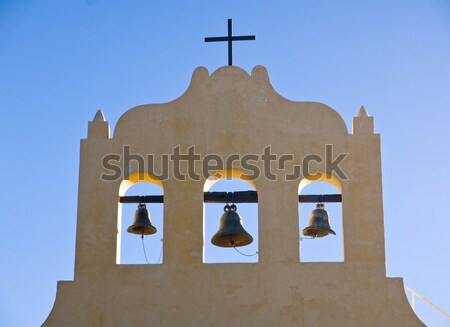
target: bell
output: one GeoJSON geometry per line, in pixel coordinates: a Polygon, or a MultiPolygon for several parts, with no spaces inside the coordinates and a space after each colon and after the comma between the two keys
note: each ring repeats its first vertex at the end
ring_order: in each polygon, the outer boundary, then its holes
{"type": "Polygon", "coordinates": [[[242,219],[240,215],[236,212],[237,208],[234,204],[230,206],[227,204],[224,208],[224,213],[220,220],[220,224],[219,229],[216,234],[212,237],[211,242],[213,245],[221,247],[238,247],[247,245],[253,242],[253,237],[243,228],[242,219]]]}
{"type": "Polygon", "coordinates": [[[134,220],[133,224],[129,227],[128,226],[127,232],[134,234],[142,235],[149,235],[154,234],[158,231],[157,230],[154,226],[153,227],[150,220],[150,216],[145,204],[139,204],[138,208],[135,213],[134,220]]]}
{"type": "Polygon", "coordinates": [[[309,226],[303,229],[303,235],[307,236],[311,236],[314,238],[319,237],[323,237],[329,234],[337,235],[330,227],[328,214],[324,207],[324,203],[318,203],[316,209],[313,210],[310,216],[309,226]]]}

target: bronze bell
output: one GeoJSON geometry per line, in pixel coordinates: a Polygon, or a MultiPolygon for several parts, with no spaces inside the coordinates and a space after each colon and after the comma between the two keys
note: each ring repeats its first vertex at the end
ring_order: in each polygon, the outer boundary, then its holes
{"type": "Polygon", "coordinates": [[[220,220],[220,224],[219,229],[213,237],[212,236],[211,243],[214,245],[221,247],[238,247],[247,245],[253,242],[253,237],[244,229],[241,216],[236,212],[237,208],[235,204],[231,205],[231,206],[227,204],[224,208],[224,213],[220,220]]]}
{"type": "Polygon", "coordinates": [[[309,226],[303,229],[303,235],[307,236],[311,236],[314,238],[319,237],[323,237],[329,234],[337,235],[330,227],[328,214],[324,207],[324,203],[318,203],[316,209],[313,210],[310,216],[309,226]]]}
{"type": "Polygon", "coordinates": [[[147,235],[156,234],[157,230],[151,223],[150,216],[145,204],[139,204],[138,208],[135,213],[134,220],[133,224],[129,228],[128,226],[127,232],[134,234],[142,235],[147,235]]]}

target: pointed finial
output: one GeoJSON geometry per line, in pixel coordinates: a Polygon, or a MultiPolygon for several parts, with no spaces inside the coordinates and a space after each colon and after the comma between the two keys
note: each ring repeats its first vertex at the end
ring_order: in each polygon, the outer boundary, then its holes
{"type": "Polygon", "coordinates": [[[110,128],[108,122],[106,121],[102,111],[98,110],[95,115],[93,119],[93,121],[89,121],[88,124],[88,138],[105,138],[109,139],[110,137],[110,128]]]}
{"type": "Polygon", "coordinates": [[[100,109],[98,110],[97,111],[93,120],[94,121],[106,121],[104,117],[103,113],[100,109]]]}
{"type": "Polygon", "coordinates": [[[364,107],[365,106],[361,106],[361,107],[357,115],[357,117],[369,117],[368,113],[364,107]]]}
{"type": "Polygon", "coordinates": [[[364,106],[361,106],[361,107],[358,112],[356,117],[353,117],[352,125],[353,133],[354,134],[365,134],[369,133],[372,134],[374,133],[374,117],[369,116],[364,106]]]}

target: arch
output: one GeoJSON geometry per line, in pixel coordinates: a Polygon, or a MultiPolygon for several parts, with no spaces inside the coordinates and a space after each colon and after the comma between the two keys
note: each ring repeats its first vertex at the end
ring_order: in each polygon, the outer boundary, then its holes
{"type": "MultiPolygon", "coordinates": [[[[325,203],[325,210],[327,210],[330,221],[330,227],[336,232],[336,236],[331,234],[321,238],[311,239],[303,235],[302,230],[310,224],[310,214],[315,208],[315,203],[299,203],[300,259],[301,262],[341,262],[345,261],[344,244],[343,213],[343,207],[342,203],[325,203]]],[[[305,193],[312,194],[325,194],[340,193],[342,196],[342,183],[337,177],[326,173],[318,173],[311,176],[306,176],[299,184],[299,194],[305,193]]]]}
{"type": "MultiPolygon", "coordinates": [[[[204,204],[203,225],[203,262],[208,264],[215,263],[251,263],[258,262],[258,215],[258,203],[236,203],[238,212],[241,216],[244,228],[253,238],[253,242],[246,246],[237,249],[244,254],[255,256],[249,256],[243,255],[231,248],[216,247],[211,242],[211,238],[218,230],[221,216],[224,212],[223,210],[224,204],[218,203],[209,203],[204,204]]],[[[255,184],[248,176],[238,169],[226,169],[212,173],[205,182],[204,187],[204,192],[213,191],[224,191],[229,192],[250,190],[249,188],[256,190],[255,184]]]]}
{"type": "Polygon", "coordinates": [[[241,179],[245,181],[255,190],[256,190],[256,186],[253,180],[246,174],[241,170],[237,168],[229,168],[225,169],[216,171],[210,175],[207,179],[204,184],[204,192],[205,192],[209,191],[211,187],[219,181],[223,179],[230,179],[234,178],[241,179]]]}
{"type": "Polygon", "coordinates": [[[150,173],[146,172],[134,172],[124,177],[124,178],[119,187],[119,196],[123,196],[130,187],[137,183],[142,182],[148,182],[154,184],[158,186],[163,190],[164,190],[163,183],[154,175],[150,173]]]}
{"type": "MultiPolygon", "coordinates": [[[[117,247],[116,264],[147,264],[146,258],[150,264],[162,264],[162,243],[164,231],[164,211],[163,204],[146,204],[152,225],[156,227],[157,231],[155,234],[144,237],[143,241],[139,235],[127,233],[127,228],[133,223],[134,213],[137,208],[137,204],[126,204],[118,203],[118,213],[117,226],[118,230],[117,239],[117,247]],[[142,241],[144,243],[146,256],[144,254],[142,241]]],[[[133,193],[128,195],[151,195],[164,194],[164,190],[162,182],[153,175],[145,172],[135,172],[128,175],[121,183],[119,187],[119,196],[124,196],[128,192],[133,193]]]]}
{"type": "Polygon", "coordinates": [[[299,188],[298,193],[300,194],[301,192],[305,187],[313,182],[320,181],[329,183],[335,186],[339,191],[342,195],[342,184],[339,178],[329,173],[317,172],[315,174],[311,174],[303,177],[299,184],[299,188]]]}

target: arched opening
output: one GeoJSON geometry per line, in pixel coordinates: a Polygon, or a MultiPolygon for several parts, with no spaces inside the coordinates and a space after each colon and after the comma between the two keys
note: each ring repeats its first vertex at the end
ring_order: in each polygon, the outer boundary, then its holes
{"type": "MultiPolygon", "coordinates": [[[[135,213],[138,208],[139,203],[119,203],[118,217],[117,264],[162,264],[163,260],[162,252],[163,246],[163,228],[164,224],[163,217],[163,203],[144,203],[148,212],[151,223],[157,230],[155,234],[141,236],[127,232],[127,230],[134,222],[135,213]]],[[[163,189],[160,181],[147,174],[140,174],[136,173],[129,176],[121,184],[119,196],[135,196],[158,195],[163,195],[163,189]]]]}
{"type": "MultiPolygon", "coordinates": [[[[318,208],[316,203],[299,203],[300,250],[300,262],[344,262],[344,243],[342,209],[342,203],[338,202],[329,202],[323,201],[324,207],[328,215],[330,227],[337,235],[329,234],[322,237],[305,236],[303,232],[306,228],[311,226],[310,218],[313,211],[318,208]]],[[[299,195],[317,195],[340,194],[342,189],[339,181],[334,177],[328,178],[323,174],[321,178],[313,180],[305,178],[300,184],[299,189],[299,195]]]]}
{"type": "MultiPolygon", "coordinates": [[[[258,262],[258,203],[235,203],[237,210],[236,212],[241,216],[244,229],[254,239],[251,243],[245,246],[233,247],[223,247],[212,245],[211,240],[214,235],[218,232],[221,218],[224,213],[224,207],[226,203],[204,203],[203,232],[204,239],[203,254],[203,263],[251,263],[258,262]]],[[[255,190],[253,182],[237,171],[233,170],[221,175],[217,175],[212,176],[205,182],[204,192],[237,192],[255,190]],[[226,175],[226,178],[221,177],[226,175]]],[[[229,198],[229,204],[234,203],[231,195],[229,198]]]]}

